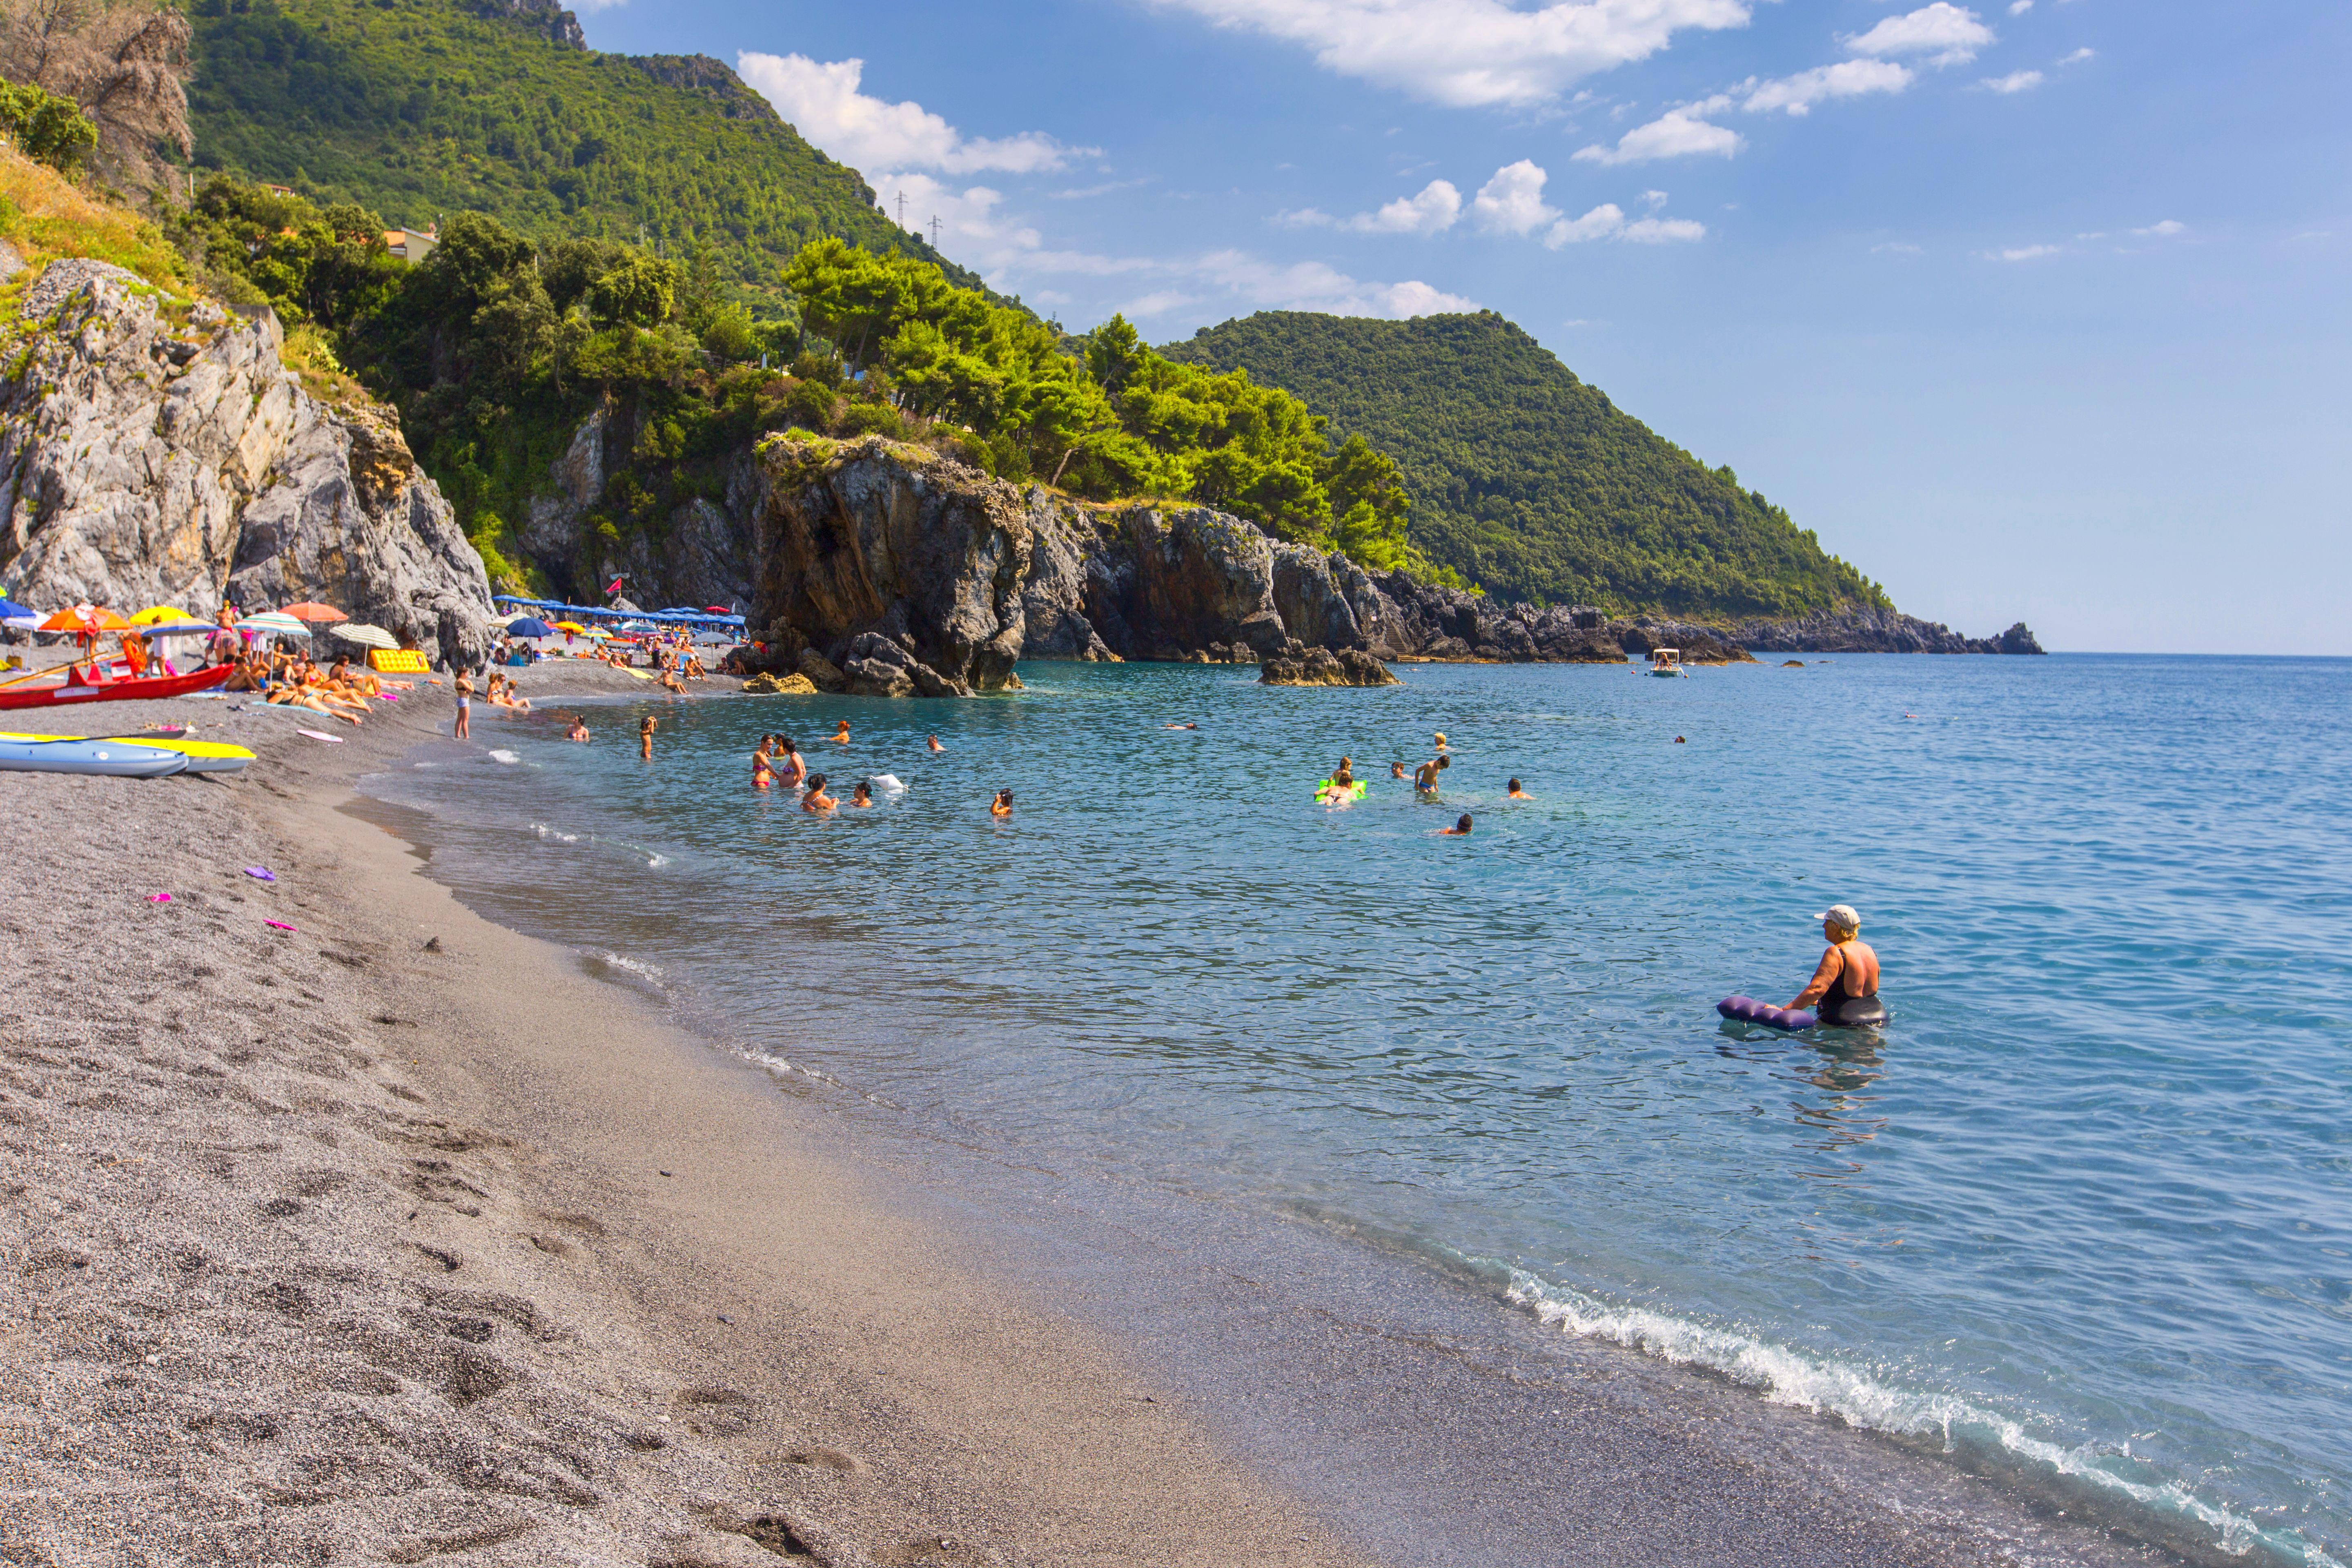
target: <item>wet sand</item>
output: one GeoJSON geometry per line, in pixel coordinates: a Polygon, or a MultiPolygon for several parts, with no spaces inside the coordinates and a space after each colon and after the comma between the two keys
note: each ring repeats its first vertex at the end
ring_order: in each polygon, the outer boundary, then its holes
{"type": "MultiPolygon", "coordinates": [[[[983,1154],[860,1145],[858,1131],[678,1029],[653,1001],[592,975],[575,955],[482,921],[427,879],[405,840],[350,809],[350,782],[448,727],[449,698],[425,688],[361,730],[201,700],[16,716],[10,727],[65,734],[180,717],[263,754],[233,783],[0,775],[0,930],[16,957],[0,1063],[0,1561],[34,1563],[1828,1563],[2074,1561],[2084,1545],[2025,1521],[1999,1545],[1950,1510],[1899,1511],[1800,1462],[1818,1424],[1605,1352],[1563,1360],[1465,1290],[1429,1302],[1337,1241],[1275,1237],[1260,1279],[1235,1265],[1270,1244],[1267,1226],[1169,1199],[1149,1222],[1119,1195],[994,1168],[983,1154]]],[[[529,671],[531,694],[654,694],[632,678],[588,666],[529,671]]],[[[494,746],[501,720],[476,704],[475,743],[494,746]]]]}

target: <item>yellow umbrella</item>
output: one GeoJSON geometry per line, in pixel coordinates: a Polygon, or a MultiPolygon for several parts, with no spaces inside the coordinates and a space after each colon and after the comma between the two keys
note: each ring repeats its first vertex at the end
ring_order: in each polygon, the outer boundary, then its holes
{"type": "Polygon", "coordinates": [[[583,625],[571,621],[562,621],[554,624],[555,629],[575,634],[584,633],[587,629],[583,625]]]}
{"type": "Polygon", "coordinates": [[[159,605],[142,611],[130,617],[131,624],[134,626],[183,623],[194,618],[171,606],[159,605]]]}

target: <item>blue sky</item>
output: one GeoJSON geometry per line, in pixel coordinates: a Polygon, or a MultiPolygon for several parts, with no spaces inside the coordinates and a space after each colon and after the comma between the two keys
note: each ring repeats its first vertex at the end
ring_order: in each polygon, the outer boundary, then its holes
{"type": "Polygon", "coordinates": [[[592,47],[629,52],[704,52],[731,62],[814,142],[860,169],[911,228],[939,218],[941,248],[1076,330],[1124,310],[1154,342],[1267,307],[1395,315],[1473,306],[1498,309],[1655,429],[1779,502],[1913,611],[1979,636],[2023,617],[2053,648],[2352,654],[2352,120],[2341,78],[2352,56],[2352,7],[2307,0],[2241,6],[2110,0],[1076,0],[1010,7],[621,0],[582,14],[592,47]]]}

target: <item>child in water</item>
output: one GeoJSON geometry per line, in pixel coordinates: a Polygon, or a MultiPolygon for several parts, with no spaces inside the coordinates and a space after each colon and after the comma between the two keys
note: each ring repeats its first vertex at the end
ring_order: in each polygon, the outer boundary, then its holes
{"type": "Polygon", "coordinates": [[[1431,761],[1422,765],[1416,772],[1414,782],[1417,792],[1425,795],[1434,795],[1437,790],[1440,773],[1451,765],[1451,756],[1442,752],[1431,761]]]}
{"type": "Polygon", "coordinates": [[[991,807],[992,815],[1000,817],[1009,817],[1013,812],[1013,792],[1010,788],[998,791],[991,807]]]}

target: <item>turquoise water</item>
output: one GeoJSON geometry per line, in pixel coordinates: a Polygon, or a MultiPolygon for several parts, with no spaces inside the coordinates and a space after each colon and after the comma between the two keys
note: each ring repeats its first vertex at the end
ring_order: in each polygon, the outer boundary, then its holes
{"type": "Polygon", "coordinates": [[[593,744],[566,744],[551,716],[477,725],[489,747],[372,781],[372,792],[436,813],[436,873],[499,918],[636,965],[767,1052],[892,1109],[1000,1145],[1342,1220],[1485,1272],[1545,1322],[1717,1370],[1775,1398],[1888,1433],[2201,1558],[2322,1563],[2352,1559],[2352,931],[2339,902],[2352,868],[2352,663],[2065,657],[2034,659],[1849,657],[1655,680],[1602,667],[1407,667],[1405,685],[1375,692],[1262,689],[1245,669],[1028,665],[1026,693],[965,703],[763,698],[592,709],[593,744]],[[1785,1039],[1722,1024],[1712,1003],[1736,990],[1785,1003],[1819,956],[1816,910],[1851,901],[1884,961],[1890,1027],[1785,1039]],[[764,730],[789,731],[837,782],[888,772],[908,789],[825,821],[748,787],[748,751],[764,730]],[[1441,728],[1455,752],[1441,805],[1417,803],[1384,764],[1423,760],[1441,728]],[[1343,752],[1372,784],[1352,809],[1318,809],[1310,790],[1343,752]],[[663,718],[653,764],[632,743],[644,711],[663,718]],[[986,813],[995,788],[1017,791],[1011,820],[986,813]],[[1468,810],[1469,839],[1432,837],[1468,810]]]}

